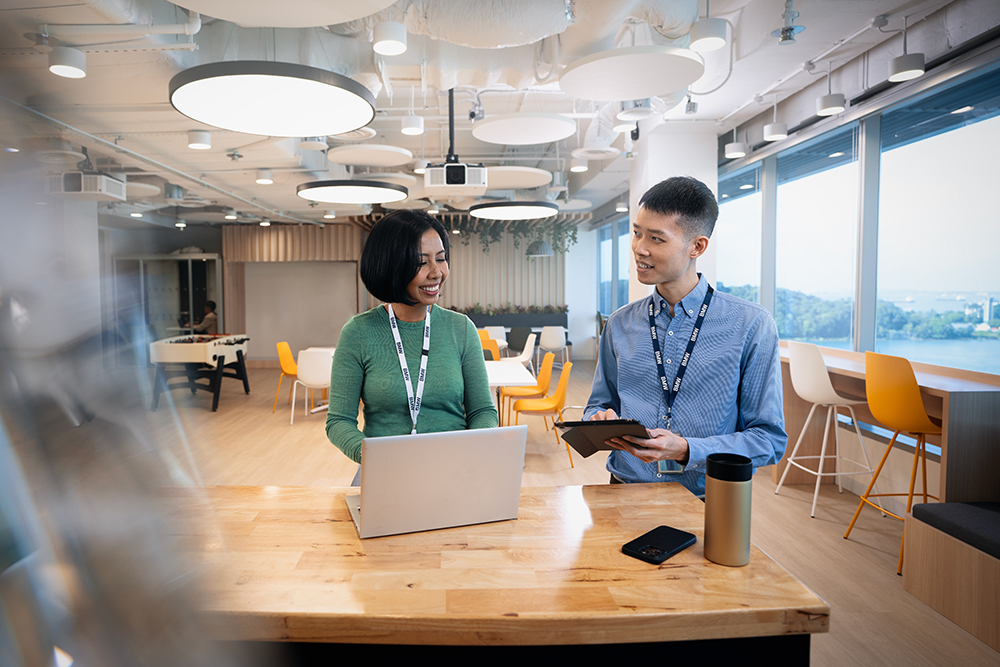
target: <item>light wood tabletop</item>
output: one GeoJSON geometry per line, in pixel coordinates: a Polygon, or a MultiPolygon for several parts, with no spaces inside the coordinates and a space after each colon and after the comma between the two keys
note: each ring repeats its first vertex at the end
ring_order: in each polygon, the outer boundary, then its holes
{"type": "Polygon", "coordinates": [[[178,515],[196,519],[181,535],[185,548],[205,567],[208,595],[204,605],[206,629],[215,639],[432,645],[530,645],[599,644],[801,635],[828,631],[830,606],[753,545],[749,566],[733,569],[706,561],[703,552],[703,504],[677,483],[523,488],[517,520],[360,541],[343,498],[358,489],[289,487],[205,487],[207,499],[197,500],[180,491],[166,491],[178,515]],[[657,567],[621,554],[621,545],[663,523],[697,534],[698,543],[657,567]]]}

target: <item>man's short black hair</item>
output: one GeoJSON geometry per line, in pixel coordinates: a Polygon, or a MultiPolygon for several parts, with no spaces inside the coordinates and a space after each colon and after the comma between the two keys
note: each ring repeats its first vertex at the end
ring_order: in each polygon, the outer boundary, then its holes
{"type": "Polygon", "coordinates": [[[639,206],[662,215],[677,215],[676,222],[689,240],[700,235],[711,237],[719,212],[717,201],[711,190],[703,183],[691,177],[672,177],[659,183],[648,190],[641,198],[639,206]]]}
{"type": "Polygon", "coordinates": [[[421,237],[431,228],[441,237],[446,260],[450,260],[448,234],[437,219],[420,211],[401,209],[392,212],[382,218],[373,226],[361,254],[359,268],[360,276],[368,291],[379,300],[388,303],[401,303],[412,306],[417,304],[408,296],[407,287],[419,270],[421,260],[420,253],[421,237]]]}
{"type": "Polygon", "coordinates": [[[216,309],[217,305],[214,301],[210,300],[206,301],[205,306],[208,307],[213,313],[216,309]]]}

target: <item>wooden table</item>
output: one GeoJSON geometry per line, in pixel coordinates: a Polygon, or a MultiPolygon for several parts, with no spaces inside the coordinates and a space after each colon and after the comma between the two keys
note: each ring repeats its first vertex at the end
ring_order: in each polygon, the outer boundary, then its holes
{"type": "MultiPolygon", "coordinates": [[[[1000,501],[1000,383],[995,376],[917,363],[912,363],[927,413],[942,423],[942,436],[928,435],[927,442],[941,447],[940,476],[940,496],[942,502],[1000,501]]],[[[863,354],[820,347],[834,387],[840,394],[865,399],[865,358],[863,354]]],[[[790,380],[787,346],[781,346],[781,354],[785,420],[789,441],[788,454],[801,431],[811,405],[796,395],[790,380]]],[[[801,445],[799,455],[819,455],[823,436],[824,419],[814,419],[801,445]]],[[[785,481],[789,484],[815,483],[815,477],[793,467],[785,481]]],[[[854,408],[860,421],[881,426],[864,404],[854,408]]],[[[782,462],[772,468],[772,477],[777,482],[786,464],[782,462]]],[[[833,483],[834,477],[828,477],[823,482],[833,483]]]]}
{"type": "Polygon", "coordinates": [[[392,645],[549,646],[612,644],[706,640],[686,643],[699,651],[726,646],[725,638],[762,638],[770,652],[784,647],[808,662],[808,633],[828,631],[830,609],[827,604],[754,546],[749,566],[733,569],[708,562],[703,555],[703,504],[677,483],[522,489],[518,520],[360,541],[344,500],[346,488],[207,487],[208,508],[192,500],[173,499],[187,515],[207,512],[216,528],[188,528],[186,543],[197,559],[207,565],[208,593],[204,622],[215,639],[392,645]],[[621,545],[662,523],[696,533],[699,543],[657,567],[621,554],[621,545]]]}

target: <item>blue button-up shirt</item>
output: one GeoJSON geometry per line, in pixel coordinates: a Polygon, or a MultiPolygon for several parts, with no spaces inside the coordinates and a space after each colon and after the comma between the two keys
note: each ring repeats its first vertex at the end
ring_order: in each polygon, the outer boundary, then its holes
{"type": "MultiPolygon", "coordinates": [[[[767,311],[760,306],[716,290],[672,409],[671,430],[679,433],[688,441],[689,457],[685,466],[668,462],[674,472],[659,473],[656,463],[645,463],[627,452],[613,450],[607,460],[607,470],[624,482],[679,481],[697,495],[704,495],[706,456],[720,451],[748,456],[755,467],[777,463],[788,444],[784,429],[781,372],[776,323],[767,311]]],[[[672,384],[709,285],[703,276],[696,287],[677,304],[672,318],[666,301],[656,293],[620,308],[608,319],[601,342],[600,355],[584,419],[589,419],[595,412],[612,408],[622,418],[635,419],[648,428],[667,428],[667,408],[654,357],[648,319],[648,303],[654,299],[654,314],[668,382],[672,384]]]]}

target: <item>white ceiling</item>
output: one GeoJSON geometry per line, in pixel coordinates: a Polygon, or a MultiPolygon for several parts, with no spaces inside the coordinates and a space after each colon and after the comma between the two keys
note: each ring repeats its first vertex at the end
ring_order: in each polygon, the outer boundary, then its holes
{"type": "MultiPolygon", "coordinates": [[[[149,27],[189,23],[188,11],[165,0],[92,0],[76,6],[55,6],[47,0],[19,0],[16,8],[0,7],[0,95],[58,122],[3,104],[0,140],[28,147],[46,138],[68,138],[74,152],[84,145],[102,170],[128,170],[130,179],[162,186],[165,181],[178,185],[209,208],[185,207],[179,213],[190,223],[222,223],[224,206],[280,221],[321,221],[327,205],[313,208],[294,194],[298,183],[345,175],[345,167],[329,163],[321,152],[299,150],[296,139],[262,137],[217,130],[182,117],[168,102],[168,80],[181,70],[198,64],[233,59],[286,60],[329,69],[353,78],[376,93],[377,116],[369,127],[377,133],[366,142],[400,147],[438,163],[448,150],[448,88],[455,87],[456,153],[466,162],[567,171],[571,151],[583,145],[589,126],[605,103],[571,98],[559,89],[558,75],[570,62],[602,50],[652,44],[686,46],[688,26],[705,4],[690,0],[475,0],[400,0],[390,8],[392,19],[407,24],[410,48],[401,56],[380,58],[371,53],[370,27],[388,16],[386,0],[327,2],[320,0],[183,0],[179,4],[203,13],[197,34],[147,34],[149,27]],[[468,113],[478,101],[487,119],[503,114],[565,114],[577,124],[577,132],[561,141],[527,145],[496,145],[475,139],[468,113]],[[42,32],[87,52],[87,77],[73,81],[48,72],[46,55],[26,34],[42,32]],[[410,113],[412,92],[414,112],[425,117],[426,134],[414,138],[400,133],[401,117],[410,113]],[[186,148],[188,130],[212,129],[212,149],[200,152],[186,148]],[[274,185],[256,185],[255,172],[263,167],[274,172],[274,185]],[[556,39],[558,34],[558,67],[549,78],[556,39]],[[91,27],[74,34],[62,26],[116,26],[91,27]]],[[[808,60],[840,66],[894,35],[868,28],[874,15],[888,15],[890,29],[901,27],[904,14],[913,22],[950,3],[944,0],[796,0],[794,7],[805,30],[793,45],[780,46],[769,33],[782,25],[785,0],[714,0],[711,15],[728,19],[735,29],[731,75],[728,48],[705,55],[705,75],[691,86],[691,92],[718,91],[694,96],[698,112],[686,115],[683,89],[653,100],[658,122],[716,121],[720,136],[765,110],[753,97],[760,93],[782,100],[817,81],[802,68],[808,60]]],[[[623,157],[590,163],[589,172],[571,175],[566,196],[599,206],[619,197],[628,188],[629,160],[623,157]]],[[[179,211],[146,189],[115,208],[121,214],[139,210],[162,225],[179,211]],[[167,216],[148,215],[158,209],[167,216]]],[[[399,167],[356,167],[356,174],[368,171],[412,173],[410,164],[399,167]]],[[[35,162],[36,167],[56,172],[76,166],[35,162]]],[[[332,138],[330,148],[353,142],[332,138]]],[[[337,212],[356,215],[362,211],[343,207],[337,212]]],[[[622,147],[626,136],[618,134],[613,145],[622,147]]],[[[549,190],[544,186],[531,196],[542,196],[549,190]]],[[[787,118],[789,127],[805,119],[787,118]]],[[[16,159],[30,160],[30,149],[16,159]]]]}

